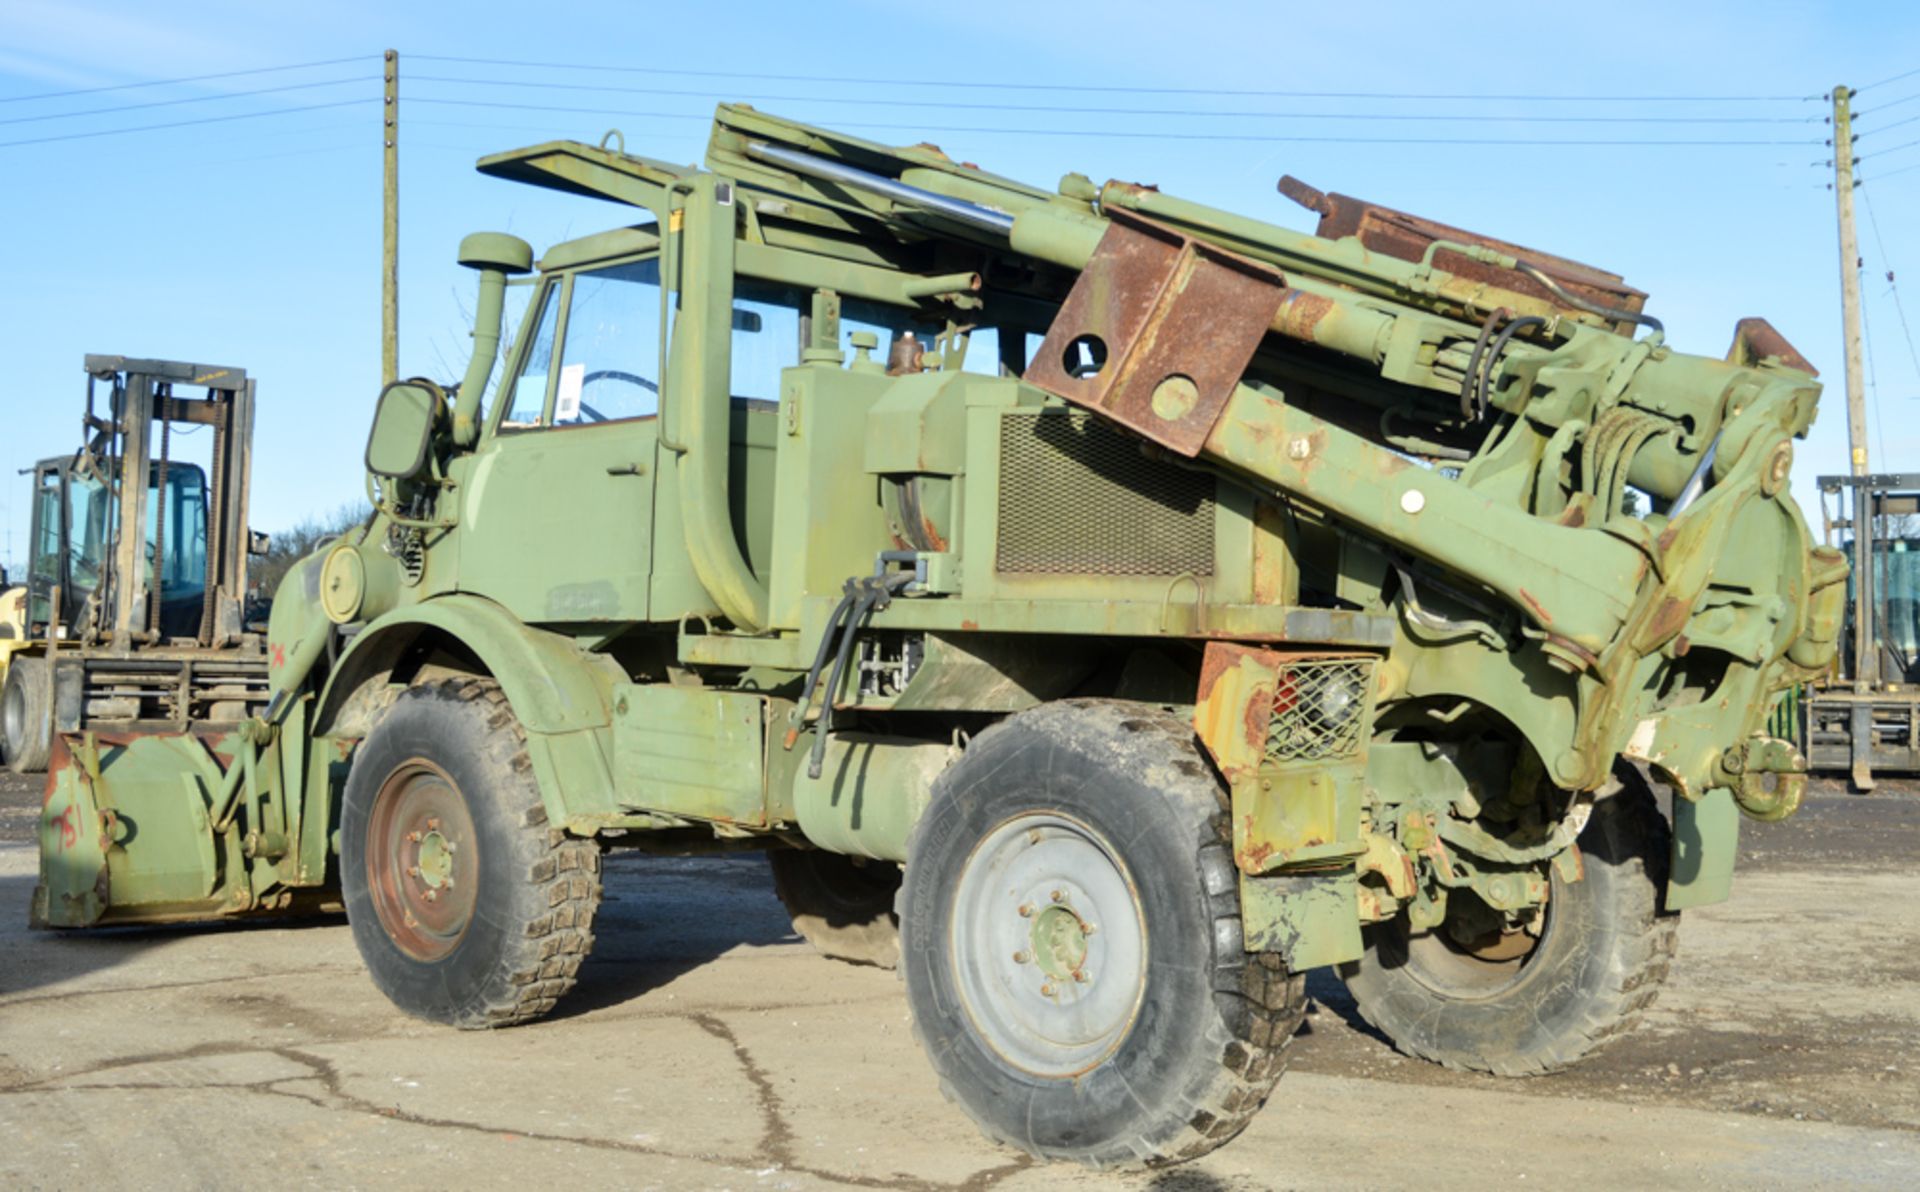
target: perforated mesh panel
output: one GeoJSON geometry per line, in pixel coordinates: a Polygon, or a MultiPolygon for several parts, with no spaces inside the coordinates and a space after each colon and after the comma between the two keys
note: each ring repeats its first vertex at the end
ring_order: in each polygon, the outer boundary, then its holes
{"type": "Polygon", "coordinates": [[[1140,439],[1084,413],[1016,413],[1004,414],[1001,424],[1001,480],[996,568],[1001,573],[1036,573],[1165,576],[1210,576],[1214,570],[1215,481],[1210,476],[1144,456],[1140,439]]]}
{"type": "Polygon", "coordinates": [[[1372,663],[1366,658],[1342,658],[1336,659],[1291,661],[1280,674],[1274,695],[1274,714],[1268,729],[1267,754],[1275,762],[1326,760],[1352,756],[1357,751],[1365,724],[1372,663]]]}

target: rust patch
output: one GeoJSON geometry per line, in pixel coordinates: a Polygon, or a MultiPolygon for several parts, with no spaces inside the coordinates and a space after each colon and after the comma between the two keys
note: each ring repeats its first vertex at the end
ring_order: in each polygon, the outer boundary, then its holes
{"type": "Polygon", "coordinates": [[[960,625],[960,629],[968,631],[976,631],[980,628],[978,622],[972,619],[963,619],[960,625]]]}
{"type": "Polygon", "coordinates": [[[1285,293],[1272,323],[1272,329],[1287,337],[1308,342],[1314,342],[1316,328],[1335,308],[1334,299],[1290,288],[1285,293]]]}
{"type": "Polygon", "coordinates": [[[1249,814],[1243,818],[1242,838],[1249,842],[1236,852],[1236,859],[1243,871],[1250,873],[1262,872],[1275,850],[1271,843],[1263,839],[1257,839],[1253,816],[1249,814]]]}
{"type": "Polygon", "coordinates": [[[1818,371],[1768,320],[1758,317],[1746,317],[1736,323],[1733,341],[1726,355],[1727,362],[1743,366],[1756,365],[1768,358],[1774,358],[1782,365],[1818,377],[1818,371]]]}
{"type": "Polygon", "coordinates": [[[1107,209],[1108,227],[1037,349],[1023,380],[1076,404],[1099,412],[1150,440],[1189,458],[1199,453],[1269,327],[1286,288],[1279,270],[1188,236],[1178,230],[1117,207],[1107,209]],[[1090,372],[1070,367],[1070,362],[1089,355],[1097,363],[1090,372]]]}
{"type": "MultiPolygon", "coordinates": [[[[1321,216],[1315,235],[1332,240],[1355,236],[1370,251],[1418,264],[1438,240],[1483,247],[1530,262],[1568,291],[1588,301],[1636,312],[1643,310],[1647,294],[1626,284],[1619,275],[1582,263],[1343,194],[1324,192],[1288,175],[1278,184],[1278,192],[1321,216]]],[[[1574,309],[1527,275],[1441,248],[1434,253],[1433,264],[1459,278],[1535,298],[1562,310],[1574,309]]],[[[1628,324],[1614,323],[1615,330],[1627,330],[1628,324]]]]}
{"type": "Polygon", "coordinates": [[[1644,640],[1651,646],[1663,642],[1677,634],[1685,625],[1689,615],[1689,607],[1687,603],[1673,597],[1666,597],[1647,621],[1644,640]]]}
{"type": "Polygon", "coordinates": [[[1257,688],[1252,699],[1248,700],[1243,713],[1243,729],[1248,747],[1255,752],[1265,752],[1268,727],[1274,715],[1278,692],[1268,695],[1263,689],[1257,688]]]}
{"type": "Polygon", "coordinates": [[[1554,622],[1544,605],[1523,586],[1519,590],[1519,594],[1533,612],[1542,625],[1550,625],[1554,622]]]}
{"type": "Polygon", "coordinates": [[[1587,516],[1585,506],[1577,503],[1568,505],[1562,512],[1557,520],[1559,525],[1570,528],[1580,528],[1586,524],[1587,516]]]}

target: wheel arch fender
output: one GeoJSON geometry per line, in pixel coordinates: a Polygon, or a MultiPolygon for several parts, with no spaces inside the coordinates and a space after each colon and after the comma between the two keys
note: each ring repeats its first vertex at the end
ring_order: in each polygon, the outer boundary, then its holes
{"type": "Polygon", "coordinates": [[[311,731],[314,736],[362,738],[395,694],[395,679],[411,680],[431,668],[488,677],[497,683],[526,734],[529,753],[550,821],[558,826],[581,814],[606,811],[613,806],[613,781],[606,760],[610,755],[612,682],[619,677],[565,636],[530,626],[493,601],[469,594],[452,594],[396,609],[368,624],[335,662],[316,702],[311,731]]]}

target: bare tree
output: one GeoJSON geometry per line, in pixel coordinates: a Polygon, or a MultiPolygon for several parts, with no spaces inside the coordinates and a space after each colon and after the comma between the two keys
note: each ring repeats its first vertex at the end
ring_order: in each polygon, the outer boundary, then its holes
{"type": "Polygon", "coordinates": [[[270,548],[266,554],[252,563],[250,570],[253,584],[260,597],[270,599],[293,565],[316,549],[324,542],[365,521],[372,509],[364,502],[351,502],[328,513],[308,516],[290,527],[272,534],[270,548]]]}

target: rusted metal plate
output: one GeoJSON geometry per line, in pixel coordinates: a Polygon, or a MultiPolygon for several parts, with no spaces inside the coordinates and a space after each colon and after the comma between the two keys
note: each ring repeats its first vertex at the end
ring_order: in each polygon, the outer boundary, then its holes
{"type": "MultiPolygon", "coordinates": [[[[1279,193],[1321,216],[1316,234],[1329,240],[1356,236],[1368,250],[1411,262],[1420,262],[1433,242],[1444,241],[1488,248],[1530,262],[1577,297],[1597,304],[1637,312],[1643,310],[1648,295],[1628,285],[1617,275],[1582,263],[1349,196],[1322,192],[1288,174],[1278,184],[1279,193]]],[[[1571,309],[1532,278],[1442,249],[1435,254],[1434,265],[1454,275],[1540,299],[1562,310],[1571,309]]],[[[1616,323],[1616,330],[1631,331],[1631,324],[1616,323]]]]}
{"type": "Polygon", "coordinates": [[[1111,418],[1155,442],[1188,457],[1197,455],[1277,312],[1287,287],[1279,271],[1193,239],[1154,221],[1114,207],[1100,245],[1080,275],[1024,375],[1026,381],[1111,418]]]}
{"type": "Polygon", "coordinates": [[[1737,322],[1733,341],[1726,356],[1728,362],[1740,365],[1754,365],[1769,357],[1774,358],[1784,365],[1817,377],[1818,371],[1766,318],[1748,317],[1737,322]]]}

